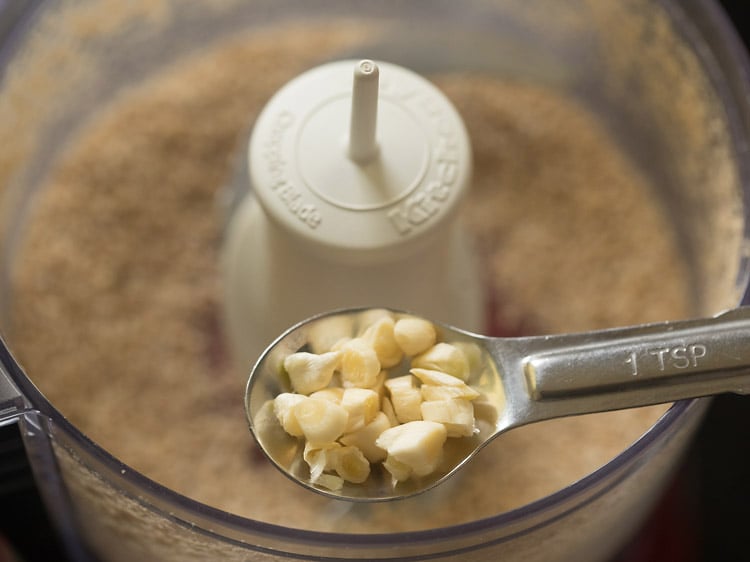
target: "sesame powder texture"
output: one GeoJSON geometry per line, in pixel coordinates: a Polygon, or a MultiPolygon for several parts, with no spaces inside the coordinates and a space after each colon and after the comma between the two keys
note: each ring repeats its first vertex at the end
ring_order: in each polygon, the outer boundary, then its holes
{"type": "MultiPolygon", "coordinates": [[[[245,426],[241,378],[231,365],[222,328],[219,260],[224,222],[219,203],[254,118],[275,90],[301,71],[343,52],[363,37],[357,27],[320,25],[242,36],[206,49],[124,92],[88,120],[58,160],[34,200],[13,274],[12,329],[6,334],[25,370],[54,405],[87,435],[132,468],[178,492],[217,508],[258,520],[307,529],[364,532],[411,530],[466,522],[523,505],[562,488],[605,464],[640,436],[666,410],[664,406],[557,420],[510,432],[489,446],[462,474],[433,492],[394,505],[345,506],[303,490],[279,474],[257,451],[245,426]],[[451,509],[428,509],[447,500],[451,509]]],[[[540,87],[474,74],[442,74],[429,77],[450,97],[465,120],[474,148],[474,181],[462,217],[481,255],[488,294],[488,331],[499,335],[574,331],[682,317],[690,312],[686,272],[664,212],[654,201],[652,187],[596,119],[574,100],[540,87]]]]}

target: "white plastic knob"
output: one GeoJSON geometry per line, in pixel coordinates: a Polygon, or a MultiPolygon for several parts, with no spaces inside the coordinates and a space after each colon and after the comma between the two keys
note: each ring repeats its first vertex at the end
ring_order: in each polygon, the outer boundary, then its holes
{"type": "Polygon", "coordinates": [[[314,68],[288,83],[271,100],[257,119],[249,148],[249,167],[252,188],[269,217],[320,255],[350,264],[392,260],[395,253],[403,256],[425,240],[453,212],[469,184],[471,165],[470,143],[462,120],[448,99],[428,81],[407,69],[383,62],[361,61],[341,61],[314,68]]]}
{"type": "Polygon", "coordinates": [[[364,60],[355,65],[352,87],[352,93],[348,150],[348,156],[355,162],[361,166],[373,160],[378,154],[377,131],[377,115],[379,96],[379,68],[373,61],[364,60]]]}
{"type": "Polygon", "coordinates": [[[274,338],[291,325],[314,314],[342,307],[380,306],[404,309],[471,330],[482,330],[483,304],[480,277],[474,254],[454,214],[468,187],[471,167],[469,140],[461,119],[449,100],[431,83],[409,70],[385,62],[343,61],[317,67],[293,79],[270,100],[257,119],[248,149],[248,171],[252,192],[237,209],[228,228],[222,258],[227,326],[236,361],[248,367],[274,338]]]}

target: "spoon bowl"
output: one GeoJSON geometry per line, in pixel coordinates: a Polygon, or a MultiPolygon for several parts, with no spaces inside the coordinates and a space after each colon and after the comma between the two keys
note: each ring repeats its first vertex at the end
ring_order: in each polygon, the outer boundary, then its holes
{"type": "MultiPolygon", "coordinates": [[[[367,326],[374,309],[346,309],[318,315],[291,327],[266,349],[250,372],[245,393],[245,407],[251,433],[268,458],[293,481],[317,493],[338,499],[360,502],[390,501],[410,497],[431,489],[457,472],[496,436],[516,427],[554,418],[650,405],[728,392],[750,394],[750,308],[741,307],[710,318],[651,324],[573,334],[494,339],[435,322],[438,340],[472,346],[476,351],[469,385],[481,394],[474,402],[475,427],[472,436],[447,439],[439,466],[428,475],[396,482],[384,467],[375,464],[363,483],[346,482],[337,491],[311,483],[309,466],[303,459],[304,441],[285,432],[273,411],[273,398],[292,389],[283,365],[285,357],[300,351],[322,353],[343,337],[353,337],[367,326]]],[[[390,309],[393,318],[416,315],[390,309]]],[[[390,371],[397,376],[409,371],[403,365],[390,371]]]]}

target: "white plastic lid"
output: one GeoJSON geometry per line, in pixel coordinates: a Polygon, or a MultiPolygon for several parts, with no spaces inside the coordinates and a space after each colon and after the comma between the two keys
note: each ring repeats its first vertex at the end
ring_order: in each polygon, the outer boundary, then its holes
{"type": "Polygon", "coordinates": [[[372,263],[413,251],[451,215],[469,184],[471,165],[470,143],[463,122],[450,101],[431,83],[408,69],[384,62],[345,60],[324,65],[299,75],[275,94],[258,117],[250,142],[248,163],[252,188],[269,218],[314,250],[331,259],[353,263],[372,263]]]}

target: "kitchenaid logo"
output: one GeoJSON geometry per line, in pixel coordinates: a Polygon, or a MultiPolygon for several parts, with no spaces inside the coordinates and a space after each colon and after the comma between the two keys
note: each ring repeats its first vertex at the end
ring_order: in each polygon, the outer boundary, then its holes
{"type": "Polygon", "coordinates": [[[315,205],[304,200],[303,193],[289,180],[287,172],[288,162],[284,159],[282,146],[285,135],[294,122],[294,115],[288,111],[282,111],[275,117],[263,155],[265,159],[270,180],[270,188],[284,205],[288,211],[309,228],[315,229],[321,224],[322,218],[319,211],[315,205]]]}
{"type": "Polygon", "coordinates": [[[433,163],[430,170],[431,178],[402,202],[390,210],[387,215],[395,229],[402,235],[407,235],[416,227],[420,226],[438,213],[453,191],[459,176],[459,160],[457,150],[457,135],[455,130],[443,116],[438,103],[434,103],[423,106],[436,121],[437,136],[433,150],[433,163]]]}

